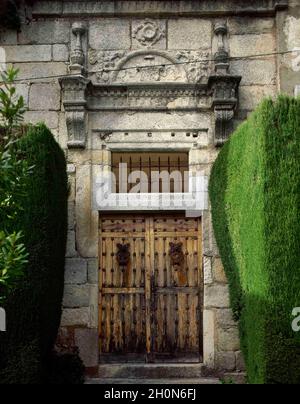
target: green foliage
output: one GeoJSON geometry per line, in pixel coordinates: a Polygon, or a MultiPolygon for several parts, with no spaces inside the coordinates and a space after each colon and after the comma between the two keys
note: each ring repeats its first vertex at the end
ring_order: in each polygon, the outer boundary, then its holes
{"type": "Polygon", "coordinates": [[[17,133],[18,123],[22,120],[24,109],[24,102],[22,97],[17,97],[14,82],[17,76],[18,71],[11,68],[8,72],[3,74],[2,78],[4,82],[3,86],[0,90],[0,115],[5,126],[1,128],[2,137],[0,139],[0,301],[3,301],[21,276],[25,267],[27,255],[22,240],[22,234],[16,226],[15,222],[19,214],[23,208],[24,200],[26,196],[27,180],[30,174],[30,168],[26,160],[23,159],[15,148],[15,142],[17,138],[17,133]]]}
{"type": "Polygon", "coordinates": [[[33,340],[37,341],[37,351],[43,368],[47,362],[52,352],[60,321],[62,300],[64,284],[64,270],[67,227],[67,202],[68,192],[65,155],[49,131],[43,124],[38,126],[29,128],[27,134],[15,143],[15,147],[32,168],[31,174],[27,181],[27,193],[23,208],[14,221],[14,225],[23,232],[25,247],[29,254],[27,270],[24,277],[6,301],[4,307],[7,313],[7,317],[14,320],[8,322],[8,331],[0,336],[0,349],[8,367],[10,360],[10,352],[25,346],[30,346],[33,340]]]}
{"type": "Polygon", "coordinates": [[[78,354],[79,353],[71,353],[59,354],[55,353],[52,357],[49,363],[47,371],[47,384],[64,385],[84,384],[84,373],[85,369],[83,364],[78,354]]]}
{"type": "Polygon", "coordinates": [[[1,80],[3,83],[0,89],[0,115],[2,119],[4,124],[5,132],[4,132],[6,136],[12,136],[13,130],[18,127],[23,120],[25,111],[26,111],[23,97],[16,94],[15,82],[18,76],[19,70],[11,67],[5,72],[1,73],[1,80]]]}
{"type": "Polygon", "coordinates": [[[0,368],[0,384],[35,384],[38,382],[42,383],[42,374],[41,361],[39,357],[39,350],[37,341],[33,341],[28,344],[24,344],[19,346],[14,350],[11,351],[9,355],[9,359],[6,366],[1,372],[0,368]]]}
{"type": "Polygon", "coordinates": [[[28,254],[22,241],[22,232],[17,233],[15,232],[7,236],[4,231],[0,231],[0,303],[16,285],[19,280],[23,275],[23,271],[25,266],[28,262],[27,260],[28,254]]]}
{"type": "Polygon", "coordinates": [[[292,309],[300,305],[300,105],[300,101],[282,96],[275,102],[267,99],[250,118],[232,136],[222,149],[212,171],[210,189],[214,230],[224,266],[230,285],[231,303],[236,319],[239,320],[242,349],[244,353],[250,383],[300,383],[300,335],[291,331],[292,309]]]}

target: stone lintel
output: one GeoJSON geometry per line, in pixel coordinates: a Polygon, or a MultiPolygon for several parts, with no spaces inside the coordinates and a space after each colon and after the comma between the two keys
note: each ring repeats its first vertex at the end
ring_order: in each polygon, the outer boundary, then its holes
{"type": "Polygon", "coordinates": [[[225,3],[223,0],[207,1],[198,0],[192,1],[176,0],[178,1],[151,1],[145,0],[137,1],[121,1],[105,0],[100,2],[93,0],[83,0],[69,1],[71,0],[49,1],[42,0],[34,4],[32,11],[33,17],[58,16],[83,16],[116,17],[120,16],[165,17],[177,15],[188,17],[210,17],[236,15],[274,16],[277,12],[288,8],[288,0],[253,0],[249,3],[244,0],[227,0],[225,3]]]}

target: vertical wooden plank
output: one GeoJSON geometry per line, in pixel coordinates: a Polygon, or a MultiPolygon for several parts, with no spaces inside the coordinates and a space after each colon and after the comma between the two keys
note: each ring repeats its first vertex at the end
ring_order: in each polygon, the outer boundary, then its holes
{"type": "Polygon", "coordinates": [[[198,249],[197,253],[199,271],[198,272],[198,286],[199,290],[198,303],[197,317],[199,332],[199,347],[200,355],[204,356],[203,355],[203,316],[204,294],[204,285],[203,266],[202,243],[202,219],[198,219],[198,249]]]}
{"type": "Polygon", "coordinates": [[[151,332],[151,274],[151,267],[152,259],[151,255],[152,253],[151,244],[151,240],[153,237],[153,227],[151,231],[151,227],[153,220],[147,217],[146,222],[146,256],[145,279],[145,294],[146,316],[146,350],[148,358],[150,358],[152,349],[151,342],[152,337],[151,332]]]}
{"type": "Polygon", "coordinates": [[[103,248],[102,233],[101,235],[102,229],[102,221],[100,217],[99,224],[100,222],[99,235],[99,266],[98,270],[99,272],[98,276],[99,282],[99,286],[98,284],[99,289],[98,294],[99,292],[98,299],[99,308],[98,313],[98,324],[99,346],[99,352],[101,355],[102,351],[102,343],[104,336],[104,331],[102,326],[103,312],[103,298],[102,294],[103,276],[103,262],[104,258],[103,253],[103,248]]]}

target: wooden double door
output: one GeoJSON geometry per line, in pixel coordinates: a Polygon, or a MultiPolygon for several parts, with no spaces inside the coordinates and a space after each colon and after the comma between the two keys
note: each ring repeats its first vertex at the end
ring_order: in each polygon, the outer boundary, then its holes
{"type": "Polygon", "coordinates": [[[201,238],[201,222],[199,218],[187,219],[182,214],[144,216],[123,214],[125,215],[108,215],[100,218],[100,270],[99,319],[100,345],[100,361],[107,361],[178,361],[198,362],[202,360],[202,294],[203,288],[201,238]]]}

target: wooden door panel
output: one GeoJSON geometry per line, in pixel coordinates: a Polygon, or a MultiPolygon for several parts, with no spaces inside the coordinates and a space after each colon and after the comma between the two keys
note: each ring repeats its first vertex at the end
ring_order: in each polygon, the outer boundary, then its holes
{"type": "Polygon", "coordinates": [[[145,268],[146,246],[146,235],[145,218],[123,219],[108,216],[101,220],[100,239],[100,315],[100,354],[116,354],[145,353],[146,348],[145,268]],[[118,259],[119,245],[127,245],[130,257],[127,265],[121,265],[118,259]]]}
{"type": "Polygon", "coordinates": [[[154,287],[152,291],[155,309],[154,318],[154,330],[155,336],[153,350],[155,354],[174,356],[184,352],[199,355],[200,349],[200,318],[202,269],[201,262],[201,241],[200,224],[198,219],[189,219],[172,217],[166,218],[161,217],[154,220],[154,249],[155,253],[154,268],[154,287]],[[182,259],[176,260],[176,265],[172,259],[171,244],[181,253],[182,259]]]}
{"type": "Polygon", "coordinates": [[[141,217],[133,215],[124,219],[117,216],[107,216],[101,220],[100,239],[100,305],[99,312],[100,334],[100,353],[105,354],[125,354],[144,353],[150,358],[171,358],[188,357],[189,354],[198,359],[201,352],[202,290],[202,264],[200,220],[174,216],[141,217]],[[130,258],[126,264],[120,265],[119,245],[127,246],[130,258]],[[175,251],[171,250],[175,246],[175,251]]]}
{"type": "Polygon", "coordinates": [[[119,294],[105,294],[102,299],[102,353],[141,353],[145,352],[146,341],[145,332],[145,303],[143,294],[119,294]]]}

